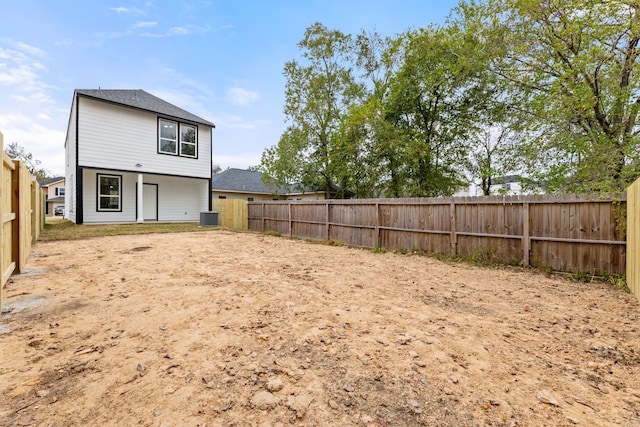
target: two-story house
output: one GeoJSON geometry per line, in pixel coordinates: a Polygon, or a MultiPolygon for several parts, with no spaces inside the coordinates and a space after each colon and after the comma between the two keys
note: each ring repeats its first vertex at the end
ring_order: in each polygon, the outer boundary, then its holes
{"type": "Polygon", "coordinates": [[[66,168],[65,218],[77,224],[88,223],[126,223],[150,221],[198,221],[200,212],[211,210],[211,183],[212,135],[214,124],[142,90],[98,90],[75,90],[73,99],[65,144],[66,168]]]}
{"type": "Polygon", "coordinates": [[[45,214],[49,215],[53,215],[56,207],[60,206],[64,206],[65,198],[65,177],[53,177],[55,178],[50,178],[39,181],[40,187],[44,191],[46,204],[45,207],[45,214]]]}

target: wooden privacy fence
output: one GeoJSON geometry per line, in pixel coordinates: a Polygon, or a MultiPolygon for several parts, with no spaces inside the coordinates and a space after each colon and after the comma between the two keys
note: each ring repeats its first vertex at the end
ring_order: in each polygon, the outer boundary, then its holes
{"type": "Polygon", "coordinates": [[[2,151],[2,167],[0,171],[0,192],[2,225],[0,229],[0,270],[1,274],[0,293],[0,309],[3,304],[3,289],[8,279],[12,274],[24,271],[27,260],[31,252],[32,245],[38,238],[44,226],[44,197],[40,186],[22,162],[13,160],[4,152],[2,132],[0,134],[0,151],[2,151]]]}
{"type": "Polygon", "coordinates": [[[636,297],[640,299],[640,178],[627,188],[627,267],[626,272],[627,283],[631,291],[636,297]]]}
{"type": "Polygon", "coordinates": [[[212,211],[218,212],[219,226],[236,230],[248,230],[248,214],[247,201],[236,199],[214,199],[212,202],[212,211]]]}
{"type": "Polygon", "coordinates": [[[594,274],[625,274],[626,244],[624,237],[624,219],[625,195],[616,195],[606,199],[588,195],[545,196],[502,196],[412,199],[389,199],[249,202],[249,230],[273,231],[293,237],[326,240],[336,240],[352,246],[422,251],[451,255],[490,257],[500,262],[526,265],[568,272],[584,272],[594,274]]]}

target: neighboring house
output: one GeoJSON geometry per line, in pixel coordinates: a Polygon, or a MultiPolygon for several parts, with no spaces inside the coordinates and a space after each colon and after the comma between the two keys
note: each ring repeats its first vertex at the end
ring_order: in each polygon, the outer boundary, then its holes
{"type": "Polygon", "coordinates": [[[214,124],[167,102],[142,90],[98,90],[75,90],[73,98],[65,145],[66,167],[65,217],[75,223],[127,223],[149,221],[198,221],[200,212],[211,210],[211,179],[212,133],[214,124]]]}
{"type": "Polygon", "coordinates": [[[65,177],[53,177],[38,182],[45,195],[45,214],[50,215],[54,215],[54,209],[58,206],[64,205],[65,201],[65,177]]]}
{"type": "Polygon", "coordinates": [[[268,200],[315,200],[324,199],[324,193],[321,191],[314,191],[308,190],[302,191],[292,186],[288,188],[269,188],[262,182],[262,172],[231,168],[216,174],[212,178],[212,197],[215,199],[240,199],[249,201],[268,200]]]}
{"type": "MultiPolygon", "coordinates": [[[[540,185],[535,186],[535,190],[523,187],[523,178],[519,175],[507,175],[493,178],[490,188],[491,195],[528,195],[539,194],[544,191],[544,187],[540,185]]],[[[454,196],[484,196],[483,191],[481,186],[476,183],[472,183],[469,188],[457,192],[454,196]]]]}

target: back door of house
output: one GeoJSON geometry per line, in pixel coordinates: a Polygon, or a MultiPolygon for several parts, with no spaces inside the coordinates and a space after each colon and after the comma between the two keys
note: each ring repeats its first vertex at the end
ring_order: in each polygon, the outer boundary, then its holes
{"type": "Polygon", "coordinates": [[[144,221],[158,221],[158,184],[151,184],[143,183],[143,216],[144,221]]]}

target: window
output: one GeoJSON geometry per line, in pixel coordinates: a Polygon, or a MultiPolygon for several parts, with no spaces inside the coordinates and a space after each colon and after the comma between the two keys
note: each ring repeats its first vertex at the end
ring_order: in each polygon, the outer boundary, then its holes
{"type": "Polygon", "coordinates": [[[159,129],[158,135],[159,135],[158,149],[159,153],[188,157],[197,158],[197,127],[164,119],[158,119],[159,129]]]}
{"type": "Polygon", "coordinates": [[[172,154],[177,154],[177,123],[164,120],[159,120],[159,150],[161,153],[172,154]]]}
{"type": "Polygon", "coordinates": [[[59,188],[55,188],[55,195],[58,196],[64,196],[65,194],[65,188],[63,187],[57,187],[59,188]]]}
{"type": "Polygon", "coordinates": [[[254,201],[254,198],[253,197],[249,197],[248,196],[247,201],[252,202],[254,201]]]}
{"type": "Polygon", "coordinates": [[[196,128],[193,126],[185,125],[181,124],[180,127],[180,155],[190,157],[196,157],[196,128]]]}
{"type": "Polygon", "coordinates": [[[121,211],[121,176],[115,175],[102,175],[98,174],[98,211],[121,211]]]}
{"type": "Polygon", "coordinates": [[[218,196],[218,199],[226,199],[226,196],[218,196]]]}

